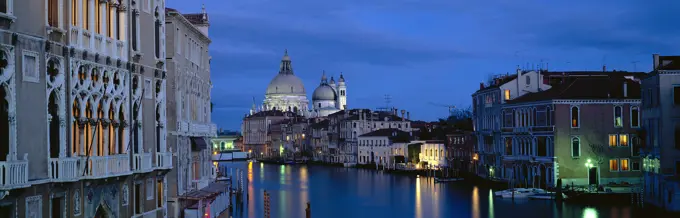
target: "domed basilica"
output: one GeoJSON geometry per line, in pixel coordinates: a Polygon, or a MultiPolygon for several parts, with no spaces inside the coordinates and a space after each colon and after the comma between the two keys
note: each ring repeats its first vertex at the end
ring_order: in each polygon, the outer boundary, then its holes
{"type": "MultiPolygon", "coordinates": [[[[308,108],[309,103],[303,83],[294,73],[291,61],[286,50],[281,61],[279,72],[271,81],[266,89],[265,98],[261,109],[268,111],[274,110],[285,111],[290,111],[306,117],[323,117],[346,108],[346,86],[344,76],[341,74],[338,80],[337,85],[333,77],[328,81],[324,72],[322,76],[320,85],[314,91],[312,97],[312,110],[308,108]]],[[[254,113],[254,109],[250,113],[254,113]]]]}

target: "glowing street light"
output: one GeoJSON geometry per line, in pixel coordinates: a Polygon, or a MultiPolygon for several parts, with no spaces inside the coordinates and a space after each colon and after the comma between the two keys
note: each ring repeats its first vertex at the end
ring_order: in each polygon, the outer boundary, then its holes
{"type": "Polygon", "coordinates": [[[586,164],[585,165],[586,167],[590,169],[591,168],[595,167],[595,165],[593,164],[591,159],[588,159],[586,164]]]}

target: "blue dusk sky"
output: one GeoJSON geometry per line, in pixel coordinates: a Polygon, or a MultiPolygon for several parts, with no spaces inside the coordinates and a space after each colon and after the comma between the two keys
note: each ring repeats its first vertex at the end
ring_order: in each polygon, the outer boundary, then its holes
{"type": "Polygon", "coordinates": [[[412,119],[433,120],[447,115],[448,108],[435,106],[430,103],[468,107],[471,103],[471,95],[489,75],[513,73],[518,65],[548,66],[549,70],[601,70],[605,63],[608,70],[647,71],[651,70],[652,54],[680,55],[680,25],[676,22],[680,1],[670,0],[571,0],[567,1],[517,0],[456,1],[452,0],[352,0],[328,1],[306,0],[167,0],[167,5],[184,13],[200,12],[201,4],[205,4],[210,17],[210,29],[213,85],[212,98],[214,103],[213,122],[224,129],[239,130],[241,120],[252,104],[253,97],[261,105],[267,85],[277,72],[284,49],[288,49],[296,75],[302,79],[309,97],[320,81],[322,71],[336,78],[343,71],[347,82],[348,106],[352,108],[373,108],[385,106],[384,95],[391,95],[391,106],[411,111],[412,119]]]}

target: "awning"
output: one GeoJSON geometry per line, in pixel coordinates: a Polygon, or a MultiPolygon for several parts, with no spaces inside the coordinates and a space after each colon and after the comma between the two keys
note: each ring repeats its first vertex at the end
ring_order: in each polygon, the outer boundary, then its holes
{"type": "Polygon", "coordinates": [[[203,150],[207,148],[207,144],[204,138],[202,137],[190,137],[192,151],[198,151],[203,150]]]}
{"type": "Polygon", "coordinates": [[[227,183],[221,182],[215,182],[210,184],[206,187],[202,189],[190,192],[183,195],[179,197],[180,199],[191,200],[200,200],[210,198],[212,198],[224,192],[228,192],[229,191],[229,187],[227,183]]]}

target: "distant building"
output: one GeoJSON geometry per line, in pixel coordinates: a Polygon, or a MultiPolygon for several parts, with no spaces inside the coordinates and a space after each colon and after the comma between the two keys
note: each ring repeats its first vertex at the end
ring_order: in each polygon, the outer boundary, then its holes
{"type": "Polygon", "coordinates": [[[647,203],[672,211],[680,211],[680,119],[680,85],[680,56],[665,56],[653,55],[654,70],[642,82],[642,117],[641,121],[643,132],[641,136],[646,146],[642,153],[643,161],[644,189],[644,198],[647,203]]]}
{"type": "Polygon", "coordinates": [[[282,137],[281,138],[283,142],[281,147],[283,152],[290,151],[289,155],[299,154],[304,152],[311,151],[309,145],[308,134],[309,120],[301,117],[297,117],[281,122],[282,137]]]}
{"type": "Polygon", "coordinates": [[[389,128],[401,130],[405,132],[411,132],[410,121],[406,118],[410,115],[404,110],[401,111],[401,117],[397,115],[397,108],[390,111],[373,111],[366,109],[353,109],[351,110],[343,110],[335,113],[328,116],[329,122],[329,156],[331,162],[353,164],[357,163],[358,149],[358,136],[377,130],[389,128]]]}
{"type": "Polygon", "coordinates": [[[217,136],[212,138],[211,140],[211,144],[214,152],[232,151],[237,150],[241,150],[236,145],[235,141],[240,137],[240,134],[232,132],[219,132],[217,136]]]}
{"type": "Polygon", "coordinates": [[[446,142],[442,140],[427,140],[423,141],[418,141],[415,143],[421,143],[420,148],[421,150],[419,156],[420,163],[422,167],[429,168],[437,168],[448,167],[447,151],[446,146],[446,142]]]}
{"type": "Polygon", "coordinates": [[[376,165],[392,167],[396,164],[395,155],[399,155],[403,157],[406,149],[406,145],[411,141],[411,137],[410,133],[397,129],[388,128],[386,129],[380,129],[358,136],[358,158],[357,162],[360,164],[376,164],[376,165]]]}
{"type": "Polygon", "coordinates": [[[254,113],[245,117],[242,124],[243,143],[244,151],[251,152],[251,156],[259,158],[270,157],[274,155],[278,155],[279,146],[281,145],[281,128],[280,123],[291,118],[301,116],[291,111],[286,112],[275,110],[269,111],[262,111],[254,113]]]}
{"type": "Polygon", "coordinates": [[[447,139],[447,157],[450,158],[449,167],[466,172],[474,172],[474,161],[478,158],[475,153],[474,148],[476,144],[476,138],[474,132],[462,131],[456,131],[446,135],[447,139]]]}
{"type": "Polygon", "coordinates": [[[325,119],[316,120],[316,122],[311,124],[308,128],[310,133],[308,137],[310,141],[310,145],[313,152],[313,159],[316,161],[322,161],[326,162],[330,161],[328,156],[329,148],[329,120],[325,119]]]}

